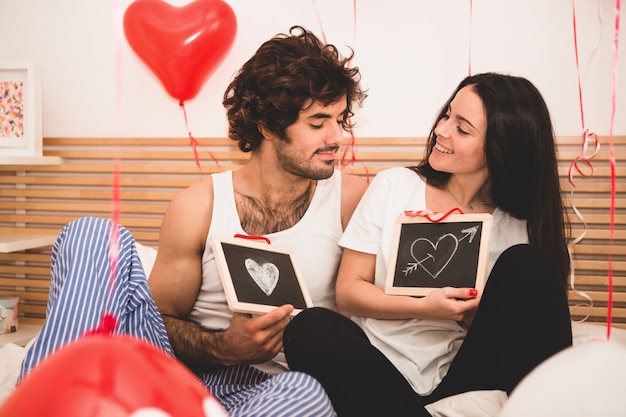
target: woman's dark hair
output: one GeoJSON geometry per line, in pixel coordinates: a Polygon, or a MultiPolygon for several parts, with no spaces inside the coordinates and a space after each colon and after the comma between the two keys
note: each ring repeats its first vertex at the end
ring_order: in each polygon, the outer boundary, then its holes
{"type": "Polygon", "coordinates": [[[223,99],[223,104],[227,111],[230,138],[237,141],[240,149],[246,153],[258,147],[263,137],[258,128],[261,126],[283,139],[286,128],[297,121],[300,111],[306,106],[312,104],[312,100],[326,105],[334,103],[346,96],[347,111],[343,119],[343,127],[346,131],[351,127],[349,119],[352,114],[352,107],[354,103],[361,105],[366,96],[360,85],[360,75],[358,67],[350,68],[347,64],[353,56],[343,58],[334,45],[325,45],[311,32],[296,25],[290,29],[289,34],[279,34],[262,44],[253,56],[244,64],[226,90],[223,99]]]}
{"type": "Polygon", "coordinates": [[[544,249],[553,255],[559,265],[565,286],[570,269],[570,263],[567,245],[569,226],[560,192],[556,146],[550,115],[546,104],[537,88],[525,78],[495,73],[484,73],[465,78],[458,86],[439,113],[429,135],[424,158],[414,170],[426,179],[428,183],[440,188],[445,187],[451,174],[434,170],[428,161],[436,141],[435,127],[445,115],[453,99],[462,88],[470,86],[482,101],[487,121],[487,128],[485,136],[485,153],[488,167],[493,204],[517,218],[527,220],[527,229],[530,243],[544,249]]]}

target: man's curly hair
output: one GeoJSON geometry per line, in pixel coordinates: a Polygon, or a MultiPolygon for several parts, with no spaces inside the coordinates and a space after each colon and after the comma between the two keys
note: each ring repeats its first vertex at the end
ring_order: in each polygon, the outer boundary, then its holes
{"type": "Polygon", "coordinates": [[[360,85],[360,75],[358,67],[350,68],[348,63],[353,57],[342,57],[334,45],[325,45],[311,32],[299,26],[295,26],[290,29],[289,34],[279,34],[262,44],[256,52],[241,68],[224,93],[223,104],[227,111],[230,138],[237,141],[240,149],[246,153],[258,147],[263,137],[258,127],[262,126],[279,137],[284,138],[286,128],[296,122],[300,112],[305,106],[314,101],[327,105],[336,102],[346,95],[347,110],[343,119],[343,128],[349,131],[353,105],[361,105],[366,96],[360,85]]]}

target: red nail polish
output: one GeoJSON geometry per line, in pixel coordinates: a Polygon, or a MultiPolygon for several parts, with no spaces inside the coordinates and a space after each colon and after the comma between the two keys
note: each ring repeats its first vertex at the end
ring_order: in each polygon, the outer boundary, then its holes
{"type": "Polygon", "coordinates": [[[472,296],[472,297],[477,295],[478,293],[479,292],[475,289],[470,289],[469,291],[469,295],[472,296]]]}

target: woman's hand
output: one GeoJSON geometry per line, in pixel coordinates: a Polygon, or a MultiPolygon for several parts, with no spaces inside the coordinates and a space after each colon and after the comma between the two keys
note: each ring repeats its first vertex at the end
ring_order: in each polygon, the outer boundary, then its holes
{"type": "Polygon", "coordinates": [[[479,303],[480,298],[477,290],[470,288],[462,288],[444,287],[433,291],[423,298],[424,307],[420,314],[422,318],[441,319],[447,319],[461,322],[469,327],[479,303]]]}

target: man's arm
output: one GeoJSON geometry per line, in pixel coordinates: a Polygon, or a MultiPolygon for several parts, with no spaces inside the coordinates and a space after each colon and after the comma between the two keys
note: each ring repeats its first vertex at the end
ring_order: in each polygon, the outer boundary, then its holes
{"type": "Polygon", "coordinates": [[[195,371],[209,371],[225,366],[248,363],[259,363],[273,358],[282,347],[282,332],[287,324],[293,307],[284,306],[264,315],[254,318],[245,314],[234,314],[229,328],[224,331],[215,331],[203,328],[198,324],[187,319],[199,293],[202,282],[202,256],[211,220],[213,196],[212,181],[207,180],[196,184],[176,195],[169,206],[162,223],[156,261],[149,280],[150,290],[163,318],[171,345],[178,359],[195,371]]]}

